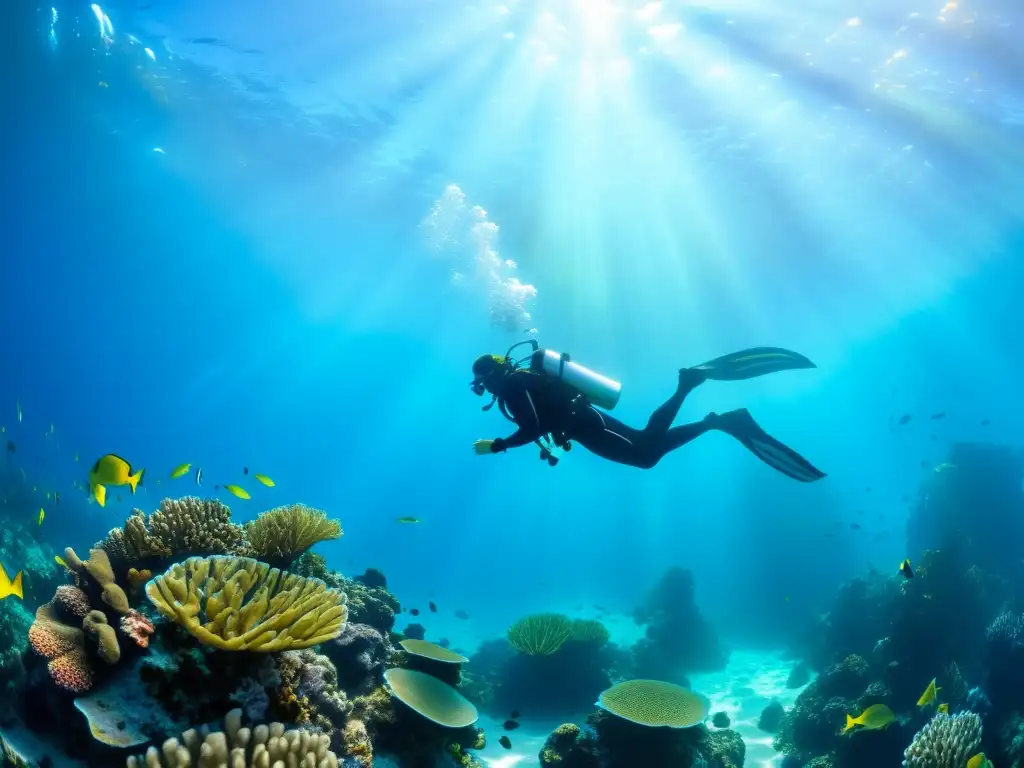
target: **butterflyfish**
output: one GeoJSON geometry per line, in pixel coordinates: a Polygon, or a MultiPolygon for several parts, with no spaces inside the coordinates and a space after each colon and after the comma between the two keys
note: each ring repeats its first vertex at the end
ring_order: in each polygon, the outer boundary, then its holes
{"type": "Polygon", "coordinates": [[[935,702],[937,697],[937,693],[942,689],[936,685],[936,680],[934,677],[928,685],[917,702],[917,707],[925,707],[935,702]]]}
{"type": "Polygon", "coordinates": [[[858,726],[865,730],[874,730],[883,729],[890,725],[895,719],[895,715],[889,707],[883,704],[876,704],[865,709],[859,716],[855,718],[847,714],[846,726],[841,733],[845,734],[858,726]]]}
{"type": "Polygon", "coordinates": [[[242,488],[236,485],[230,484],[222,486],[228,491],[240,499],[247,500],[251,498],[250,494],[242,488]]]}
{"type": "Polygon", "coordinates": [[[145,469],[140,469],[136,472],[126,460],[114,454],[108,454],[97,460],[89,474],[90,486],[90,491],[93,497],[100,506],[105,506],[107,486],[119,486],[128,485],[134,495],[137,486],[142,479],[145,469]]]}
{"type": "Polygon", "coordinates": [[[15,575],[14,580],[10,580],[2,564],[0,564],[0,601],[13,595],[23,600],[22,576],[24,572],[20,571],[15,575]]]}

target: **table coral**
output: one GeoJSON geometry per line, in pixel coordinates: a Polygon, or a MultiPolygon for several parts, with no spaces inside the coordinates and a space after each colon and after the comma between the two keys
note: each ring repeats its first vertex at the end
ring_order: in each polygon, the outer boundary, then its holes
{"type": "Polygon", "coordinates": [[[217,556],[204,558],[195,557],[171,566],[164,574],[156,576],[146,587],[147,597],[161,614],[183,627],[203,643],[221,650],[268,652],[313,646],[336,637],[343,628],[347,613],[344,593],[329,588],[321,581],[284,572],[251,558],[217,556]]]}

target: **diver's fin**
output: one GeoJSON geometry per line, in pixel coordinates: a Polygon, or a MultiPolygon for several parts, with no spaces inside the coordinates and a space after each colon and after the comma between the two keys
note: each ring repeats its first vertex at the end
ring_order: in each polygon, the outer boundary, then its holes
{"type": "Polygon", "coordinates": [[[766,433],[756,422],[745,408],[718,415],[715,426],[738,440],[752,453],[765,463],[780,472],[800,482],[812,482],[823,479],[826,475],[797,453],[766,433]]]}
{"type": "Polygon", "coordinates": [[[806,357],[790,350],[774,347],[756,347],[725,355],[694,367],[697,370],[703,371],[710,380],[744,380],[784,370],[814,368],[815,364],[806,357]]]}

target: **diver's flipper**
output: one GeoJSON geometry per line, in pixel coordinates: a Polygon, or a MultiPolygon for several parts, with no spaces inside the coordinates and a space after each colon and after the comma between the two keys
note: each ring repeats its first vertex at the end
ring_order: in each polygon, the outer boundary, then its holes
{"type": "Polygon", "coordinates": [[[797,453],[766,433],[756,422],[746,409],[740,409],[717,416],[716,426],[742,443],[747,449],[761,460],[778,471],[800,482],[812,482],[824,478],[826,474],[817,469],[797,453]]]}
{"type": "Polygon", "coordinates": [[[784,370],[812,368],[816,367],[812,361],[800,354],[786,349],[773,347],[756,347],[723,356],[694,367],[696,369],[704,372],[709,379],[718,380],[744,380],[784,370]]]}

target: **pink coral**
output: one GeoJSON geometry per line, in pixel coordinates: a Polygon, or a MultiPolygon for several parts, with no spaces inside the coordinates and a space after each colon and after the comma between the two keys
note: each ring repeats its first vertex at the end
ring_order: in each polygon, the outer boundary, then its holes
{"type": "Polygon", "coordinates": [[[154,627],[153,623],[140,613],[134,609],[129,611],[121,617],[120,627],[122,632],[136,642],[139,647],[146,648],[149,644],[149,637],[154,633],[154,627]]]}
{"type": "Polygon", "coordinates": [[[77,587],[69,585],[62,585],[57,587],[53,601],[61,608],[68,613],[81,618],[85,617],[91,609],[90,601],[84,591],[77,587]]]}
{"type": "Polygon", "coordinates": [[[48,669],[53,680],[59,687],[74,693],[82,693],[89,690],[92,684],[92,672],[83,648],[74,648],[68,652],[48,662],[48,669]]]}
{"type": "Polygon", "coordinates": [[[53,603],[47,603],[37,609],[35,619],[29,629],[28,638],[33,649],[42,656],[48,659],[59,657],[76,647],[82,647],[82,630],[67,625],[55,619],[53,613],[53,603]]]}

